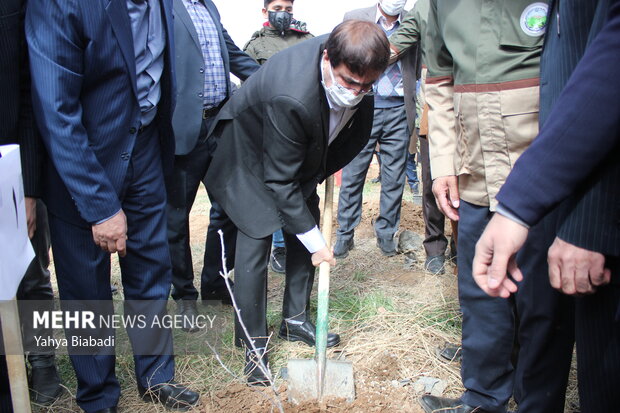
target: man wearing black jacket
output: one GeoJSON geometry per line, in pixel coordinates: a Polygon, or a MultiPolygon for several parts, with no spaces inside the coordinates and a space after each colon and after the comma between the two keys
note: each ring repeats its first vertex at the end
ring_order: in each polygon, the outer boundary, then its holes
{"type": "MultiPolygon", "coordinates": [[[[374,23],[351,20],[336,27],[329,37],[323,36],[300,43],[273,56],[244,85],[220,111],[209,139],[218,146],[206,177],[207,188],[238,228],[235,268],[235,297],[250,337],[246,337],[237,326],[237,336],[249,347],[254,342],[259,354],[246,353],[246,372],[250,373],[249,383],[264,383],[267,377],[255,368],[254,358],[263,356],[267,344],[266,305],[266,278],[272,232],[282,228],[287,250],[283,319],[279,334],[280,338],[314,345],[315,328],[306,314],[314,277],[314,266],[324,261],[333,263],[334,259],[317,227],[319,219],[319,200],[316,190],[318,183],[351,161],[368,142],[372,122],[373,100],[366,94],[387,65],[389,54],[389,44],[383,31],[374,23]]],[[[331,333],[328,337],[328,346],[338,345],[340,338],[331,333]]]]}

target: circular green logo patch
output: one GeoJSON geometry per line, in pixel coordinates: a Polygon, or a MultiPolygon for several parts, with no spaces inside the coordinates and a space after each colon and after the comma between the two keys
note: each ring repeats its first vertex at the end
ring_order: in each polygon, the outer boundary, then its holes
{"type": "Polygon", "coordinates": [[[547,24],[547,19],[548,5],[544,3],[538,2],[539,3],[534,3],[527,6],[521,15],[520,24],[522,31],[529,36],[536,37],[543,35],[547,24]]]}

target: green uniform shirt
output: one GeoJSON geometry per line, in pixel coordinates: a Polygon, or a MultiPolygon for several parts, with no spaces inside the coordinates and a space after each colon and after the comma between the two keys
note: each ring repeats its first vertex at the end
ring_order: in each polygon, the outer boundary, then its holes
{"type": "Polygon", "coordinates": [[[429,70],[428,78],[448,76],[453,77],[455,85],[478,85],[539,78],[539,63],[546,19],[547,0],[431,0],[429,12],[427,34],[428,42],[426,63],[429,70]],[[468,40],[464,45],[463,38],[468,40]]]}
{"type": "MultiPolygon", "coordinates": [[[[420,61],[421,65],[425,66],[426,53],[424,45],[425,41],[427,21],[430,0],[418,0],[415,4],[413,9],[409,11],[403,20],[397,31],[390,36],[389,41],[398,51],[399,56],[417,43],[420,54],[420,61]]],[[[423,87],[419,87],[416,96],[416,114],[415,127],[419,129],[423,111],[424,103],[423,87]]]]}
{"type": "Polygon", "coordinates": [[[539,63],[548,10],[546,1],[520,0],[431,0],[427,28],[427,58],[426,101],[429,107],[429,152],[433,179],[457,175],[460,199],[479,206],[488,206],[492,212],[496,204],[495,196],[521,154],[530,144],[538,132],[539,80],[539,63]]]}
{"type": "Polygon", "coordinates": [[[399,52],[399,54],[404,52],[410,47],[419,42],[420,57],[422,65],[425,65],[425,55],[424,40],[426,33],[427,20],[429,8],[429,0],[419,0],[415,3],[414,8],[407,13],[397,31],[390,36],[389,41],[399,52]]]}
{"type": "Polygon", "coordinates": [[[254,59],[261,65],[265,63],[268,59],[276,53],[285,49],[304,40],[315,37],[308,32],[289,30],[285,31],[285,35],[283,37],[280,32],[268,26],[266,26],[254,33],[250,40],[246,44],[243,49],[246,53],[254,59]]]}

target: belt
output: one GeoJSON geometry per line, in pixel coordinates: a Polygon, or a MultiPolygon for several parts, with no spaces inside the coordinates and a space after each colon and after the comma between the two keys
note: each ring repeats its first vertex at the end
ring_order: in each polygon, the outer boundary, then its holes
{"type": "Polygon", "coordinates": [[[207,108],[203,108],[202,113],[202,119],[207,119],[216,116],[220,109],[220,106],[215,106],[217,107],[207,108]]]}

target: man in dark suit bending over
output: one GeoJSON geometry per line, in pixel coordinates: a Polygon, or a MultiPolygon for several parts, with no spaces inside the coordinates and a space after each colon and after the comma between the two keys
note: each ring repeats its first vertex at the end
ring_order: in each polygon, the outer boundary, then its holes
{"type": "MultiPolygon", "coordinates": [[[[279,334],[282,339],[315,345],[315,328],[307,316],[308,302],[314,279],[314,267],[324,261],[334,263],[334,259],[318,229],[319,215],[319,200],[316,190],[318,183],[351,161],[368,142],[372,125],[373,99],[366,95],[388,64],[389,46],[385,33],[374,23],[351,20],[338,25],[329,37],[321,36],[292,47],[272,57],[244,85],[221,110],[209,139],[218,145],[206,177],[207,188],[239,229],[235,262],[235,297],[250,337],[246,337],[237,326],[237,336],[250,349],[249,339],[254,340],[259,354],[246,350],[246,370],[250,384],[264,383],[267,379],[252,360],[263,356],[267,343],[266,304],[266,279],[272,232],[282,227],[287,251],[283,319],[279,334]]],[[[340,338],[335,334],[328,334],[328,346],[338,345],[340,338]]]]}

